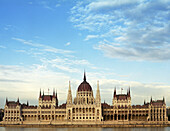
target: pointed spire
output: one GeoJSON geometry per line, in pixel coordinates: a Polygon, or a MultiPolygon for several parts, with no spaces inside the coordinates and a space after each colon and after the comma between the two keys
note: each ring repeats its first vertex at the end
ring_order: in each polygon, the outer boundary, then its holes
{"type": "Polygon", "coordinates": [[[19,98],[18,96],[17,102],[19,103],[19,98]]]}
{"type": "Polygon", "coordinates": [[[84,69],[84,81],[86,81],[86,73],[84,69]]]}
{"type": "Polygon", "coordinates": [[[97,81],[97,91],[99,91],[99,81],[97,81]]]}
{"type": "Polygon", "coordinates": [[[72,104],[72,98],[71,87],[70,80],[69,82],[69,86],[67,98],[67,104],[72,104]]]}
{"type": "Polygon", "coordinates": [[[150,102],[152,103],[152,95],[151,98],[150,102]]]}
{"type": "Polygon", "coordinates": [[[29,106],[29,103],[27,99],[27,106],[29,106]]]}
{"type": "Polygon", "coordinates": [[[8,102],[8,98],[6,96],[6,105],[8,102]]]}
{"type": "Polygon", "coordinates": [[[130,98],[130,87],[129,85],[129,90],[128,95],[130,98]]]}
{"type": "Polygon", "coordinates": [[[165,103],[165,98],[163,96],[163,103],[165,103]]]}
{"type": "Polygon", "coordinates": [[[44,89],[43,91],[43,97],[44,95],[44,89]]]}
{"type": "Polygon", "coordinates": [[[69,90],[71,90],[71,85],[69,80],[69,90]]]}
{"type": "Polygon", "coordinates": [[[144,99],[144,101],[144,106],[146,103],[144,99]]]}
{"type": "Polygon", "coordinates": [[[41,98],[41,87],[40,89],[40,93],[39,98],[41,98]]]}
{"type": "Polygon", "coordinates": [[[57,97],[57,88],[56,90],[56,99],[57,97]]]}
{"type": "Polygon", "coordinates": [[[53,98],[55,98],[55,89],[53,87],[53,98]]]}
{"type": "Polygon", "coordinates": [[[114,99],[116,96],[116,88],[115,86],[114,93],[114,99]]]}
{"type": "Polygon", "coordinates": [[[55,95],[56,99],[56,106],[58,106],[58,101],[57,92],[57,88],[56,91],[56,97],[55,95]]]}
{"type": "Polygon", "coordinates": [[[96,99],[96,103],[99,107],[99,104],[101,104],[101,100],[99,87],[99,81],[97,81],[97,86],[96,99]]]}

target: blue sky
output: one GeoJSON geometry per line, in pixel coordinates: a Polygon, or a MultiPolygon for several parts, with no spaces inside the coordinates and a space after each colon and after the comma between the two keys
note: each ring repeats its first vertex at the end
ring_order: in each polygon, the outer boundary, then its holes
{"type": "Polygon", "coordinates": [[[111,104],[114,87],[116,87],[120,94],[120,88],[124,88],[124,94],[130,85],[132,94],[132,104],[142,104],[144,100],[149,101],[151,96],[155,99],[162,99],[164,95],[168,106],[170,106],[170,67],[170,40],[169,36],[170,32],[170,1],[166,0],[101,0],[94,0],[82,1],[76,0],[72,1],[64,0],[12,0],[0,0],[0,107],[4,106],[6,96],[11,100],[16,100],[19,96],[22,102],[29,100],[31,104],[37,104],[38,100],[38,95],[40,88],[47,93],[48,87],[52,93],[53,88],[57,89],[60,104],[66,101],[68,82],[70,79],[74,98],[78,85],[82,82],[84,68],[87,73],[87,79],[93,89],[95,95],[97,79],[99,80],[102,99],[111,104]]]}

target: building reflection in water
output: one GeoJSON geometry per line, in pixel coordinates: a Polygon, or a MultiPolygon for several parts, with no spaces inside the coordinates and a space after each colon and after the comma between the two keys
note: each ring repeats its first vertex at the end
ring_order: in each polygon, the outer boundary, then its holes
{"type": "Polygon", "coordinates": [[[0,127],[0,131],[170,131],[170,127],[157,127],[159,128],[155,127],[141,128],[19,128],[15,127],[17,128],[9,127],[0,127]]]}

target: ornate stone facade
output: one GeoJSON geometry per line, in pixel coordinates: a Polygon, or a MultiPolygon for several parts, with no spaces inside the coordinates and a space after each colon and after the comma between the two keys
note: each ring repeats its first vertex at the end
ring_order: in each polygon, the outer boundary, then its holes
{"type": "Polygon", "coordinates": [[[130,87],[127,91],[127,94],[116,94],[116,88],[115,88],[113,97],[112,101],[112,105],[105,103],[101,103],[101,99],[99,86],[99,82],[97,82],[97,86],[96,97],[94,97],[92,88],[86,80],[86,76],[84,72],[84,77],[83,82],[79,86],[77,90],[76,97],[72,100],[72,95],[70,81],[69,86],[67,97],[67,102],[61,105],[58,104],[57,92],[53,91],[52,95],[41,94],[41,89],[39,96],[39,106],[30,106],[28,102],[25,104],[20,104],[19,99],[15,102],[16,101],[9,101],[6,98],[6,102],[4,110],[3,124],[112,124],[125,123],[129,124],[134,123],[158,123],[162,124],[167,123],[168,119],[166,115],[166,104],[164,98],[161,100],[153,101],[151,97],[149,104],[144,101],[144,105],[131,105],[131,100],[130,87]]]}

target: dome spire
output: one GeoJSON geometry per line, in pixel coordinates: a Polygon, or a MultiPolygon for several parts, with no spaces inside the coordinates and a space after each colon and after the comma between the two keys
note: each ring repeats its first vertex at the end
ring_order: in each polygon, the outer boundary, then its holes
{"type": "Polygon", "coordinates": [[[86,81],[86,73],[84,69],[84,81],[86,81]]]}

